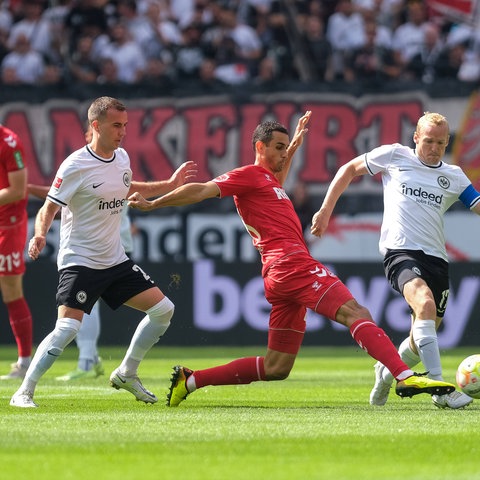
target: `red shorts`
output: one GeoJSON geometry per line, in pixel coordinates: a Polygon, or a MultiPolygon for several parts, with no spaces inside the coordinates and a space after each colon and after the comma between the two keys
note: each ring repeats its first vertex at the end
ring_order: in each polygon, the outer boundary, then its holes
{"type": "Polygon", "coordinates": [[[269,268],[264,279],[266,300],[272,305],[269,324],[269,348],[278,351],[296,354],[300,347],[306,327],[306,309],[308,308],[334,321],[338,309],[349,300],[353,299],[353,296],[346,286],[331,272],[322,264],[307,254],[302,253],[284,257],[269,268]]]}
{"type": "Polygon", "coordinates": [[[26,220],[16,225],[6,228],[0,228],[0,276],[22,275],[25,271],[24,251],[26,243],[27,233],[27,220],[26,220]]]}

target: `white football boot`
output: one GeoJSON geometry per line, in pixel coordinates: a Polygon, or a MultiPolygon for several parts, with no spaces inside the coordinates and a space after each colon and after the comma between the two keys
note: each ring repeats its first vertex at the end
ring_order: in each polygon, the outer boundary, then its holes
{"type": "Polygon", "coordinates": [[[393,377],[391,382],[386,382],[383,378],[383,372],[386,367],[378,361],[374,366],[375,372],[375,383],[373,388],[370,394],[370,404],[377,406],[383,406],[387,401],[393,381],[393,377]]]}
{"type": "Polygon", "coordinates": [[[455,391],[448,394],[442,395],[432,395],[432,403],[439,408],[445,408],[456,409],[463,408],[473,402],[473,398],[460,391],[455,391]]]}

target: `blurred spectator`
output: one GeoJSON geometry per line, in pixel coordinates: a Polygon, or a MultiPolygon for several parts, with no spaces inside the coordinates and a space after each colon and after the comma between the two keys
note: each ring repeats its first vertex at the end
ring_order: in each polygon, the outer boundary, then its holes
{"type": "Polygon", "coordinates": [[[64,28],[66,16],[67,16],[74,3],[74,0],[58,0],[54,2],[48,2],[50,5],[44,11],[41,18],[48,23],[50,32],[51,42],[51,48],[54,53],[54,57],[57,64],[62,59],[68,58],[68,42],[65,42],[65,35],[64,28]]]}
{"type": "Polygon", "coordinates": [[[462,66],[467,48],[465,43],[461,43],[448,46],[446,46],[438,57],[435,63],[435,74],[436,78],[449,79],[457,79],[460,68],[462,66]]]}
{"type": "Polygon", "coordinates": [[[164,0],[166,4],[168,4],[171,20],[175,22],[179,26],[180,30],[182,30],[194,21],[196,2],[195,0],[164,0]]]}
{"type": "Polygon", "coordinates": [[[180,29],[171,21],[166,13],[162,8],[160,3],[155,1],[149,1],[146,6],[146,10],[143,16],[144,23],[143,28],[143,39],[141,45],[142,50],[147,58],[161,58],[164,63],[170,63],[174,61],[170,49],[175,46],[180,44],[182,40],[180,29]]]}
{"type": "Polygon", "coordinates": [[[335,12],[330,17],[327,24],[326,36],[332,47],[332,58],[334,74],[336,78],[344,78],[345,55],[353,50],[361,48],[366,43],[363,18],[360,13],[354,11],[353,5],[351,0],[339,0],[335,12]]]}
{"type": "Polygon", "coordinates": [[[88,83],[96,83],[100,72],[100,70],[98,63],[94,61],[92,53],[93,45],[93,40],[90,36],[84,35],[78,38],[77,45],[70,58],[68,65],[68,71],[70,79],[75,82],[88,83]]]}
{"type": "Polygon", "coordinates": [[[234,10],[220,6],[217,19],[218,23],[214,26],[206,30],[202,39],[211,46],[212,52],[218,52],[223,49],[223,52],[215,55],[216,59],[218,63],[233,65],[235,70],[247,70],[246,77],[247,78],[256,73],[260,59],[263,53],[261,42],[254,29],[250,25],[241,24],[237,21],[236,14],[234,10]],[[225,57],[225,51],[228,51],[229,57],[225,57]],[[233,53],[233,60],[231,56],[233,53]]]}
{"type": "Polygon", "coordinates": [[[397,64],[406,66],[416,54],[420,54],[424,44],[424,31],[427,24],[427,14],[426,7],[423,0],[408,0],[406,13],[407,17],[407,21],[399,26],[394,32],[392,42],[392,47],[395,53],[397,64]]]}
{"type": "Polygon", "coordinates": [[[245,83],[252,78],[251,77],[248,66],[244,60],[237,55],[237,50],[236,45],[233,39],[229,37],[225,37],[222,42],[216,49],[216,54],[214,59],[217,64],[215,71],[216,78],[229,85],[237,85],[245,83]]]}
{"type": "Polygon", "coordinates": [[[198,74],[198,78],[192,78],[182,83],[186,90],[202,93],[216,93],[228,91],[229,86],[219,78],[217,78],[216,72],[217,66],[215,60],[207,57],[201,63],[198,74]]]}
{"type": "Polygon", "coordinates": [[[467,49],[464,55],[463,61],[458,73],[457,79],[463,82],[477,82],[480,78],[480,53],[475,51],[471,49],[467,49]]]}
{"type": "Polygon", "coordinates": [[[371,82],[372,86],[377,87],[386,81],[398,78],[403,69],[395,61],[395,57],[392,50],[378,45],[376,41],[377,35],[377,26],[373,21],[365,23],[366,44],[362,47],[353,51],[352,54],[346,57],[345,80],[349,82],[359,81],[360,82],[371,82]]]}
{"type": "Polygon", "coordinates": [[[140,82],[145,72],[146,66],[146,59],[139,45],[133,41],[125,24],[121,20],[110,27],[110,34],[111,42],[105,48],[103,52],[102,60],[109,58],[113,60],[117,68],[118,81],[128,84],[134,84],[140,82]]]}
{"type": "Polygon", "coordinates": [[[377,5],[375,17],[378,25],[384,26],[393,32],[402,22],[402,13],[404,9],[405,1],[403,0],[374,0],[377,5]]]}
{"type": "Polygon", "coordinates": [[[277,81],[277,67],[275,59],[273,56],[265,56],[260,62],[257,75],[253,79],[253,83],[255,86],[270,89],[276,85],[277,81]]]}
{"type": "Polygon", "coordinates": [[[0,65],[6,55],[11,51],[8,47],[8,40],[9,32],[1,27],[0,28],[0,65]]]}
{"type": "Polygon", "coordinates": [[[166,89],[170,88],[173,84],[172,79],[172,74],[168,65],[165,64],[161,59],[157,58],[149,58],[147,62],[145,73],[142,80],[142,84],[154,86],[160,91],[162,89],[166,89]]]}
{"type": "Polygon", "coordinates": [[[42,16],[46,2],[42,0],[23,0],[20,8],[21,19],[12,25],[10,32],[8,43],[10,48],[13,49],[19,36],[25,36],[29,41],[31,49],[40,53],[46,61],[58,61],[58,55],[52,49],[52,40],[49,23],[41,18],[42,16]]]}
{"type": "Polygon", "coordinates": [[[17,35],[13,50],[5,56],[1,64],[1,73],[3,83],[12,85],[25,84],[41,84],[45,71],[45,63],[41,54],[36,51],[31,49],[28,37],[24,34],[17,35]]]}
{"type": "Polygon", "coordinates": [[[364,24],[365,31],[367,23],[374,23],[376,27],[376,33],[375,42],[376,46],[381,47],[388,49],[392,49],[392,44],[393,30],[389,26],[381,24],[378,20],[378,11],[374,9],[372,10],[364,10],[363,14],[364,24]]]}
{"type": "Polygon", "coordinates": [[[76,0],[65,18],[65,32],[67,37],[69,48],[68,50],[70,54],[74,49],[80,36],[86,35],[96,39],[107,33],[108,24],[107,23],[107,15],[103,6],[96,0],[76,0]]]}
{"type": "Polygon", "coordinates": [[[418,53],[413,56],[405,66],[404,77],[409,80],[418,80],[428,84],[434,81],[436,73],[435,66],[440,55],[443,49],[443,43],[440,34],[440,30],[438,26],[430,22],[423,25],[423,29],[424,41],[418,53]]]}
{"type": "Polygon", "coordinates": [[[119,82],[118,75],[118,69],[116,63],[110,58],[104,58],[100,65],[100,73],[97,79],[97,83],[111,85],[115,84],[119,82]]]}
{"type": "Polygon", "coordinates": [[[12,25],[13,23],[13,16],[10,10],[3,4],[6,2],[2,2],[4,3],[0,6],[0,30],[9,33],[12,25]]]}
{"type": "Polygon", "coordinates": [[[200,26],[192,24],[185,27],[182,32],[182,43],[175,50],[175,65],[177,73],[180,79],[185,79],[195,77],[197,76],[200,67],[205,57],[205,52],[201,41],[202,31],[200,26]]]}
{"type": "Polygon", "coordinates": [[[322,18],[318,16],[309,16],[306,20],[302,34],[303,47],[306,55],[314,71],[316,80],[325,81],[332,81],[334,74],[332,66],[332,48],[330,42],[326,39],[324,31],[324,24],[322,18]]]}

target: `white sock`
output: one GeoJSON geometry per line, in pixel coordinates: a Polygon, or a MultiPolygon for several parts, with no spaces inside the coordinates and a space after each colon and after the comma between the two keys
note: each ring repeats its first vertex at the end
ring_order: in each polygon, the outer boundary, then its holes
{"type": "Polygon", "coordinates": [[[192,393],[197,389],[195,381],[194,374],[193,374],[189,376],[186,381],[186,387],[189,393],[192,393]]]}
{"type": "Polygon", "coordinates": [[[149,350],[156,344],[167,329],[174,311],[174,304],[165,296],[160,302],[146,311],[146,315],[139,324],[133,335],[130,345],[124,358],[119,368],[120,372],[128,377],[136,374],[139,364],[149,350]]]}
{"type": "Polygon", "coordinates": [[[78,368],[86,371],[91,370],[96,363],[98,363],[98,357],[97,344],[100,333],[100,321],[99,302],[96,302],[90,314],[84,314],[82,321],[81,327],[77,335],[76,340],[77,346],[79,350],[78,368]]]}
{"type": "MultiPolygon", "coordinates": [[[[411,368],[415,367],[420,361],[420,357],[415,353],[411,350],[410,343],[410,337],[406,337],[402,342],[399,347],[398,351],[401,358],[408,367],[411,368]]],[[[393,383],[393,376],[387,368],[384,368],[382,374],[383,379],[387,383],[393,383]]]]}
{"type": "Polygon", "coordinates": [[[19,356],[17,362],[17,364],[21,366],[21,367],[28,368],[31,362],[31,358],[30,356],[26,357],[23,357],[19,356]]]}
{"type": "Polygon", "coordinates": [[[53,364],[57,358],[62,353],[64,349],[75,337],[80,328],[81,322],[77,320],[69,318],[57,319],[54,330],[44,338],[37,348],[36,352],[28,369],[25,377],[19,390],[27,390],[33,393],[39,380],[43,375],[53,364]]]}
{"type": "Polygon", "coordinates": [[[416,319],[412,327],[413,338],[421,360],[425,368],[428,372],[428,377],[437,380],[442,380],[442,370],[437,336],[435,324],[435,320],[420,320],[416,319]]]}

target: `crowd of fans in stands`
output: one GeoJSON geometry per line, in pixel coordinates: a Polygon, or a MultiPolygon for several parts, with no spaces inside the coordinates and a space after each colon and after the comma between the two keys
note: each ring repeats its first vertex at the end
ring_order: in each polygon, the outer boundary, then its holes
{"type": "Polygon", "coordinates": [[[480,28],[466,23],[457,23],[432,11],[423,0],[297,0],[289,2],[273,0],[10,0],[0,2],[0,82],[5,85],[105,84],[147,84],[164,86],[181,83],[212,90],[249,83],[268,87],[280,81],[383,83],[388,80],[419,81],[427,84],[446,78],[475,83],[480,80],[480,28]]]}

